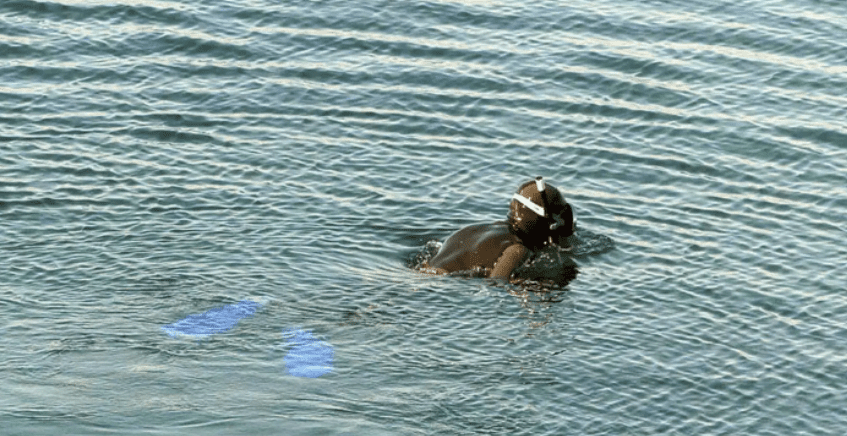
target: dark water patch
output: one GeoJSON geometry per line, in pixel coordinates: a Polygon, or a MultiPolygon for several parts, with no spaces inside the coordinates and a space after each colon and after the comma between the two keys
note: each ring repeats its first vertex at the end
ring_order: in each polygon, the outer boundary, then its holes
{"type": "Polygon", "coordinates": [[[213,136],[205,134],[180,131],[163,129],[143,128],[135,128],[115,133],[126,134],[135,138],[150,141],[165,143],[213,143],[217,142],[213,136]]]}
{"type": "Polygon", "coordinates": [[[829,128],[818,128],[813,126],[805,127],[795,127],[791,128],[781,127],[777,127],[778,132],[797,140],[818,144],[825,144],[830,146],[836,150],[843,150],[847,149],[847,129],[837,129],[837,126],[833,125],[829,128]]]}
{"type": "Polygon", "coordinates": [[[59,15],[66,14],[73,20],[75,20],[85,16],[84,12],[87,8],[74,5],[69,5],[53,2],[45,2],[26,0],[11,0],[3,3],[1,10],[5,9],[14,15],[26,15],[39,16],[37,14],[44,14],[46,13],[59,15]]]}
{"type": "MultiPolygon", "coordinates": [[[[85,68],[76,68],[54,67],[43,65],[36,66],[18,66],[6,67],[2,69],[2,74],[5,79],[15,83],[24,83],[29,82],[34,78],[38,78],[38,81],[43,84],[53,84],[65,87],[70,87],[73,83],[85,80],[93,76],[93,72],[85,68]]],[[[39,58],[43,57],[46,53],[35,53],[34,57],[39,58]]],[[[17,96],[26,95],[26,93],[16,92],[11,96],[17,96]]]]}
{"type": "Polygon", "coordinates": [[[0,209],[10,209],[16,212],[31,209],[36,209],[40,210],[53,208],[56,209],[63,209],[69,207],[74,207],[81,208],[98,206],[103,207],[111,204],[103,200],[95,200],[90,198],[44,197],[14,201],[4,201],[0,202],[0,209]]]}
{"type": "MultiPolygon", "coordinates": [[[[129,53],[135,53],[139,55],[148,55],[152,53],[168,56],[187,56],[196,61],[207,58],[226,60],[241,60],[254,58],[256,54],[246,43],[240,44],[215,40],[213,35],[202,35],[206,37],[176,35],[156,32],[157,33],[138,34],[131,39],[121,40],[121,46],[116,48],[129,53]]],[[[217,71],[209,68],[205,73],[217,71]]]]}
{"type": "Polygon", "coordinates": [[[299,27],[353,29],[359,30],[374,29],[388,34],[407,35],[439,35],[434,31],[433,24],[456,23],[473,28],[485,28],[497,30],[516,28],[531,28],[532,19],[525,15],[481,7],[424,1],[418,2],[403,2],[379,4],[352,4],[344,2],[328,2],[329,7],[340,12],[326,15],[325,9],[316,9],[295,21],[290,18],[290,14],[280,14],[283,19],[299,27]]]}
{"type": "Polygon", "coordinates": [[[28,166],[20,161],[16,162],[28,171],[34,170],[57,178],[52,180],[45,177],[37,183],[42,188],[49,183],[55,183],[76,178],[89,178],[94,179],[103,178],[107,180],[119,178],[120,174],[114,169],[104,168],[100,166],[98,162],[78,155],[56,152],[41,151],[26,154],[28,166]]]}
{"type": "Polygon", "coordinates": [[[197,113],[184,113],[165,112],[161,113],[137,114],[132,115],[130,119],[142,125],[161,125],[174,128],[213,128],[225,124],[232,124],[232,122],[224,119],[210,117],[206,115],[197,113]]]}
{"type": "MultiPolygon", "coordinates": [[[[38,58],[38,55],[44,55],[44,53],[29,46],[24,44],[18,44],[0,43],[0,58],[11,59],[20,59],[29,57],[38,58]]],[[[8,68],[0,68],[0,74],[5,77],[8,68]]]]}
{"type": "MultiPolygon", "coordinates": [[[[166,3],[158,2],[156,7],[143,5],[105,4],[83,5],[44,1],[18,0],[10,0],[0,5],[0,12],[4,11],[15,17],[25,17],[35,20],[47,20],[57,22],[82,23],[89,24],[93,21],[103,21],[107,23],[133,23],[149,25],[153,23],[157,23],[187,28],[196,26],[198,21],[186,6],[180,9],[162,8],[166,3]]],[[[179,2],[171,2],[170,5],[177,6],[179,2]]]]}

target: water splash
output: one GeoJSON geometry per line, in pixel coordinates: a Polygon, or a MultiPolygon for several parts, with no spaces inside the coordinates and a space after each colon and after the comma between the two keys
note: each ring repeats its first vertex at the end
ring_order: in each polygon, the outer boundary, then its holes
{"type": "Polygon", "coordinates": [[[419,270],[433,257],[438,253],[442,245],[442,242],[435,240],[430,240],[416,253],[412,253],[408,259],[407,266],[412,269],[419,270]]]}
{"type": "Polygon", "coordinates": [[[314,337],[311,331],[293,328],[284,330],[282,334],[287,346],[292,346],[284,358],[285,365],[289,374],[298,377],[316,378],[331,372],[333,368],[334,348],[329,344],[314,337]]]}
{"type": "Polygon", "coordinates": [[[212,309],[206,312],[199,314],[190,315],[174,323],[160,327],[164,332],[172,337],[183,336],[203,337],[219,333],[225,332],[235,327],[242,318],[252,316],[262,305],[261,303],[249,300],[242,300],[241,302],[234,304],[212,309]]]}
{"type": "Polygon", "coordinates": [[[614,242],[610,237],[592,232],[588,230],[579,229],[569,238],[573,241],[570,247],[559,247],[559,251],[564,254],[566,253],[573,257],[580,257],[597,255],[613,250],[615,245],[614,242]]]}

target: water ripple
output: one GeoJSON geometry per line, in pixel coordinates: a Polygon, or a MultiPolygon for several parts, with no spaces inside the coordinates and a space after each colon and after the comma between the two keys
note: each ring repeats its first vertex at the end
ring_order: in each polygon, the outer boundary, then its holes
{"type": "MultiPolygon", "coordinates": [[[[0,411],[14,433],[96,426],[131,435],[137,428],[189,432],[202,410],[205,421],[234,423],[259,435],[277,430],[279,414],[291,417],[294,433],[413,434],[838,433],[843,427],[844,315],[843,280],[847,152],[844,4],[833,1],[696,1],[674,5],[658,1],[535,2],[531,4],[416,0],[385,3],[330,1],[246,2],[11,0],[0,3],[0,284],[0,370],[5,374],[0,411]],[[504,219],[510,195],[522,180],[541,174],[561,189],[581,218],[576,272],[561,289],[495,286],[483,280],[422,275],[406,267],[406,256],[466,225],[504,219]],[[215,341],[173,341],[160,333],[162,324],[254,295],[274,296],[252,319],[215,341]],[[309,326],[333,338],[333,376],[306,381],[280,372],[279,331],[293,325],[309,326]]],[[[292,365],[315,357],[303,348],[291,356],[292,365]]]]}

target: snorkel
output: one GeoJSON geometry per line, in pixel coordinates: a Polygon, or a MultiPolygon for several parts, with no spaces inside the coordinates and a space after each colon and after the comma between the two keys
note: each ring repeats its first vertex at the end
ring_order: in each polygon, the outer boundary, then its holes
{"type": "MultiPolygon", "coordinates": [[[[547,218],[552,218],[552,216],[548,216],[547,211],[551,211],[550,210],[547,199],[544,191],[545,191],[546,186],[542,176],[537,176],[535,180],[536,186],[541,196],[542,201],[543,205],[543,211],[544,213],[540,216],[547,218]]],[[[550,224],[550,228],[551,232],[555,230],[559,225],[559,220],[553,217],[554,222],[550,224]]],[[[552,233],[548,237],[547,244],[552,245],[554,244],[552,233]]]]}

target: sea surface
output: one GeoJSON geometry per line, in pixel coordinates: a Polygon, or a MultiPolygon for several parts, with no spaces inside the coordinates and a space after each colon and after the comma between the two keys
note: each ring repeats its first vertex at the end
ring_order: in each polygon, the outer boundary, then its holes
{"type": "Polygon", "coordinates": [[[1,0],[0,5],[0,434],[5,435],[843,435],[847,425],[847,4],[840,0],[579,0],[573,1],[389,0],[1,0]],[[578,215],[577,250],[561,253],[573,268],[558,286],[497,283],[482,278],[426,275],[413,268],[416,259],[461,226],[504,219],[511,195],[520,183],[540,175],[561,190],[578,215]]]}

